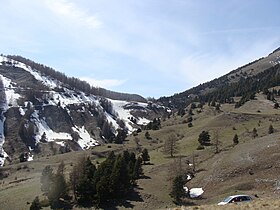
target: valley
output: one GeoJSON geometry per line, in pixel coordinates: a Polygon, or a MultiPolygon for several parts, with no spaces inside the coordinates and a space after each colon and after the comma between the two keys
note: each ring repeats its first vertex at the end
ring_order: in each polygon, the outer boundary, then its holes
{"type": "MultiPolygon", "coordinates": [[[[253,96],[236,105],[245,95],[231,95],[230,100],[221,97],[219,90],[232,83],[239,83],[235,75],[234,79],[223,84],[224,76],[213,82],[206,83],[185,93],[177,94],[169,98],[162,98],[156,101],[134,100],[125,100],[95,95],[90,92],[83,92],[49,76],[45,75],[17,61],[12,65],[2,63],[1,71],[3,83],[2,91],[6,98],[2,103],[2,112],[5,116],[2,120],[4,130],[1,132],[4,141],[0,145],[2,149],[0,175],[0,209],[28,209],[37,195],[42,202],[46,199],[41,190],[41,178],[43,169],[49,165],[56,171],[62,160],[65,165],[64,174],[66,181],[70,181],[70,175],[74,166],[81,157],[89,157],[92,162],[99,167],[112,150],[118,155],[125,151],[133,152],[140,157],[144,148],[149,151],[150,161],[142,165],[144,175],[136,181],[134,189],[120,200],[108,201],[106,209],[180,209],[181,204],[186,209],[218,209],[216,204],[231,194],[248,194],[255,200],[249,204],[244,204],[244,208],[254,208],[254,205],[268,206],[272,209],[279,204],[280,182],[279,174],[280,166],[280,112],[276,104],[280,103],[278,76],[273,82],[262,80],[264,89],[255,91],[255,82],[251,83],[253,96]],[[173,179],[178,176],[184,176],[184,186],[189,189],[202,188],[204,193],[197,198],[183,197],[178,206],[170,196],[173,179]],[[210,143],[202,144],[198,140],[203,130],[209,134],[210,143]],[[172,141],[174,145],[172,154],[167,143],[172,141]],[[20,160],[20,154],[28,154],[25,161],[20,160]],[[21,76],[33,78],[34,82],[27,81],[21,76]],[[125,139],[119,136],[125,131],[125,139]],[[31,92],[33,86],[39,91],[31,92]],[[18,74],[11,74],[14,68],[18,74]],[[209,84],[212,89],[209,93],[209,84]],[[237,140],[233,140],[236,134],[237,140]]],[[[273,57],[273,64],[267,57],[232,72],[227,76],[243,73],[247,78],[241,78],[259,82],[258,74],[268,72],[279,71],[279,50],[268,56],[273,57]],[[243,72],[254,69],[258,70],[251,74],[243,72]]],[[[88,209],[78,205],[70,199],[72,209],[88,209]]],[[[3,58],[1,62],[9,62],[3,58]]],[[[234,205],[229,207],[235,209],[234,205]]]]}

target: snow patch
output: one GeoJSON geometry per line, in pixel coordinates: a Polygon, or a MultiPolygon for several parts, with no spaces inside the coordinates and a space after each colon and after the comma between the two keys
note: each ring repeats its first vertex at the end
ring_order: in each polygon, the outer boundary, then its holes
{"type": "Polygon", "coordinates": [[[33,161],[33,160],[34,154],[33,156],[30,152],[28,155],[27,161],[33,161]]]}
{"type": "Polygon", "coordinates": [[[120,119],[122,119],[124,121],[127,128],[129,132],[129,133],[133,132],[134,129],[133,128],[131,125],[131,120],[130,122],[129,118],[133,117],[130,113],[130,111],[123,108],[127,103],[130,103],[126,101],[114,100],[108,99],[111,101],[113,108],[118,115],[120,119]]]}
{"type": "Polygon", "coordinates": [[[98,140],[93,139],[85,128],[83,125],[81,128],[76,127],[72,127],[73,131],[77,132],[79,134],[80,138],[78,139],[78,143],[83,150],[86,149],[90,148],[90,147],[99,145],[97,141],[98,140]]]}
{"type": "Polygon", "coordinates": [[[188,187],[184,186],[183,188],[187,194],[188,192],[191,198],[196,198],[201,196],[204,192],[205,191],[201,188],[191,188],[189,191],[188,187]]]}
{"type": "Polygon", "coordinates": [[[138,117],[138,119],[137,124],[142,125],[146,125],[151,122],[149,121],[151,120],[149,120],[145,118],[138,117]]]}
{"type": "Polygon", "coordinates": [[[192,188],[192,190],[191,188],[189,193],[191,198],[196,198],[200,196],[204,193],[204,190],[201,188],[192,188]]]}
{"type": "MultiPolygon", "coordinates": [[[[131,109],[127,108],[126,110],[124,107],[134,106],[141,107],[144,109],[147,107],[147,103],[134,102],[130,102],[126,101],[116,100],[108,99],[112,104],[114,110],[117,114],[120,119],[124,121],[129,133],[132,133],[135,129],[131,126],[132,122],[129,120],[132,118],[136,118],[130,113],[131,109]]],[[[138,118],[137,124],[140,125],[144,125],[149,123],[150,122],[148,119],[144,118],[138,118]]],[[[110,120],[109,118],[108,120],[110,120]]]]}
{"type": "Polygon", "coordinates": [[[26,111],[21,107],[19,107],[19,109],[20,115],[24,116],[26,111]]]}
{"type": "Polygon", "coordinates": [[[61,146],[65,147],[65,142],[63,141],[56,141],[55,143],[61,146]]]}
{"type": "Polygon", "coordinates": [[[36,143],[40,142],[41,138],[44,132],[46,135],[46,141],[63,140],[72,140],[72,138],[70,134],[69,133],[59,132],[55,132],[49,128],[49,127],[45,121],[41,119],[39,119],[38,111],[36,109],[32,115],[33,119],[33,121],[36,125],[38,129],[38,131],[35,137],[36,141],[36,143]]]}
{"type": "Polygon", "coordinates": [[[15,92],[14,90],[15,88],[10,79],[7,78],[1,75],[0,74],[1,79],[2,79],[5,91],[6,99],[6,107],[2,107],[6,109],[8,108],[8,105],[15,106],[17,106],[17,99],[21,98],[20,97],[20,95],[16,93],[15,92]]]}

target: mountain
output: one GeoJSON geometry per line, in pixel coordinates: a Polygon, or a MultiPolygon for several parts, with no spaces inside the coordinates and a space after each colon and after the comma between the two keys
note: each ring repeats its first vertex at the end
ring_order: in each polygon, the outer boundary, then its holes
{"type": "Polygon", "coordinates": [[[116,141],[115,138],[122,132],[129,134],[147,124],[153,119],[166,111],[164,107],[149,102],[144,98],[135,94],[131,94],[119,93],[100,88],[91,87],[88,83],[75,78],[70,78],[61,73],[50,68],[19,56],[0,56],[0,86],[1,90],[0,101],[0,165],[3,165],[5,158],[9,163],[17,160],[20,156],[25,160],[32,160],[33,155],[41,154],[45,155],[63,153],[71,151],[87,149],[107,142],[116,141]]]}
{"type": "Polygon", "coordinates": [[[193,101],[199,101],[203,103],[207,103],[214,101],[221,103],[237,103],[240,101],[234,101],[232,97],[243,97],[240,103],[242,103],[246,100],[252,95],[256,93],[261,90],[267,89],[271,87],[276,86],[280,81],[279,73],[280,57],[279,47],[266,57],[261,58],[238,68],[221,77],[205,83],[199,85],[183,92],[175,94],[169,97],[162,97],[157,100],[165,106],[173,107],[179,109],[185,107],[193,101]]]}
{"type": "MultiPolygon", "coordinates": [[[[280,204],[279,200],[280,116],[279,106],[280,100],[280,85],[279,48],[267,56],[245,65],[221,77],[170,97],[162,97],[154,103],[114,99],[91,93],[75,78],[64,78],[65,75],[52,76],[55,72],[49,74],[43,73],[36,68],[10,58],[2,57],[0,68],[1,78],[0,89],[1,120],[0,124],[2,152],[2,165],[5,159],[4,167],[0,167],[0,178],[1,182],[0,195],[1,209],[29,209],[31,203],[37,195],[42,206],[48,200],[41,190],[42,171],[47,167],[54,171],[58,169],[58,165],[63,160],[65,179],[70,180],[81,157],[88,157],[89,165],[93,164],[106,172],[114,168],[105,161],[105,157],[120,157],[125,154],[128,160],[142,157],[145,148],[151,159],[142,164],[144,174],[135,183],[135,187],[120,199],[108,199],[103,209],[178,209],[170,195],[176,177],[181,176],[184,186],[184,190],[188,189],[189,194],[183,194],[181,205],[191,205],[193,209],[216,209],[219,202],[229,195],[240,194],[248,194],[254,198],[252,203],[244,204],[244,209],[254,209],[264,207],[277,209],[280,204]],[[192,198],[195,192],[199,192],[200,198],[192,198]],[[135,152],[134,156],[128,157],[129,152],[135,152]],[[34,161],[20,162],[21,159],[34,161]]],[[[87,209],[78,205],[71,196],[64,201],[75,209],[87,209]]],[[[110,185],[115,176],[103,180],[104,186],[110,185]]],[[[241,205],[230,204],[229,209],[240,209],[241,205]]],[[[95,189],[91,182],[86,182],[86,189],[95,189]]],[[[70,196],[75,191],[75,187],[69,185],[70,196]]],[[[126,171],[127,167],[123,165],[122,170],[126,171]]],[[[127,180],[124,175],[119,177],[127,180]]]]}

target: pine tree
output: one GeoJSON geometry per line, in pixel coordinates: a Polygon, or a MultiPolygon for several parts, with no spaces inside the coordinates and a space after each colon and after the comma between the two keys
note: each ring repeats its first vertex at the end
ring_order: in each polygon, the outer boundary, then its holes
{"type": "Polygon", "coordinates": [[[235,145],[239,143],[238,135],[236,133],[233,138],[233,142],[235,145]]]}
{"type": "Polygon", "coordinates": [[[127,136],[126,130],[124,129],[118,129],[118,133],[116,137],[115,138],[115,143],[118,144],[122,144],[125,139],[127,136]]]}
{"type": "Polygon", "coordinates": [[[142,158],[138,157],[134,165],[134,167],[132,177],[134,180],[138,179],[142,176],[140,175],[143,175],[142,162],[142,158]]]}
{"type": "Polygon", "coordinates": [[[271,124],[269,127],[268,133],[270,134],[274,133],[274,128],[271,124]]]}
{"type": "Polygon", "coordinates": [[[131,186],[130,178],[127,165],[125,160],[123,156],[119,155],[116,160],[114,165],[110,179],[110,185],[111,189],[112,197],[117,198],[124,195],[130,190],[131,186]]]}
{"type": "Polygon", "coordinates": [[[257,129],[255,127],[252,132],[252,137],[255,138],[258,136],[257,129]]]}
{"type": "Polygon", "coordinates": [[[87,203],[93,199],[93,197],[96,193],[96,186],[94,180],[96,169],[95,165],[90,161],[89,156],[88,158],[84,157],[82,157],[74,167],[70,175],[70,181],[75,199],[76,201],[77,199],[78,203],[83,204],[87,203]]]}
{"type": "Polygon", "coordinates": [[[208,131],[202,131],[199,136],[198,140],[201,145],[205,145],[206,146],[210,145],[210,136],[208,131]]]}
{"type": "Polygon", "coordinates": [[[133,152],[129,154],[128,167],[130,177],[133,179],[134,168],[135,166],[136,161],[135,152],[134,154],[133,152]]]}
{"type": "Polygon", "coordinates": [[[180,175],[175,177],[172,183],[172,188],[170,194],[170,195],[174,200],[174,202],[179,203],[180,203],[182,198],[185,194],[185,191],[183,187],[184,187],[184,181],[182,176],[180,175]]]}
{"type": "Polygon", "coordinates": [[[44,143],[48,142],[47,141],[46,133],[44,132],[41,137],[41,138],[40,142],[44,143]]]}
{"type": "Polygon", "coordinates": [[[144,160],[144,164],[146,164],[146,161],[150,161],[150,157],[148,153],[148,151],[145,147],[145,150],[144,148],[141,155],[143,162],[144,160]]]}
{"type": "Polygon", "coordinates": [[[110,176],[102,176],[100,180],[96,183],[96,188],[97,194],[96,192],[97,199],[97,203],[98,207],[100,205],[108,199],[110,198],[111,189],[109,184],[111,180],[110,181],[110,176]]]}

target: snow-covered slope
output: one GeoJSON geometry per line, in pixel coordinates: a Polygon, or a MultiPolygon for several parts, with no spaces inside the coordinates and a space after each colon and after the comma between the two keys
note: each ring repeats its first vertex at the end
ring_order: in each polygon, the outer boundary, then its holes
{"type": "MultiPolygon", "coordinates": [[[[4,115],[9,109],[13,108],[17,109],[21,117],[22,124],[24,124],[23,129],[27,130],[32,128],[34,131],[34,146],[40,142],[55,142],[57,145],[64,146],[67,141],[74,141],[73,133],[75,134],[76,142],[81,149],[87,149],[100,144],[100,140],[95,134],[98,129],[103,129],[98,127],[87,130],[89,126],[84,125],[88,122],[82,122],[83,116],[89,116],[93,118],[100,117],[100,113],[105,116],[107,121],[113,126],[113,131],[116,136],[119,126],[120,119],[125,123],[126,130],[131,133],[140,126],[148,123],[151,121],[144,116],[138,117],[131,113],[135,106],[145,115],[149,117],[148,103],[133,102],[133,107],[131,102],[125,101],[106,99],[112,104],[113,111],[109,113],[102,106],[100,97],[94,95],[86,94],[83,92],[67,88],[63,83],[48,76],[41,75],[40,71],[33,69],[25,64],[0,55],[0,79],[3,84],[2,93],[4,96],[1,105],[2,114],[0,122],[0,164],[2,166],[7,155],[3,148],[5,140],[4,131],[4,127],[5,119],[4,115]],[[35,104],[30,101],[26,100],[26,95],[32,91],[29,87],[17,84],[16,80],[11,75],[13,71],[21,71],[32,75],[35,80],[45,87],[41,92],[41,97],[34,95],[35,104]],[[59,131],[53,124],[49,116],[54,113],[45,113],[50,106],[57,107],[61,111],[58,113],[65,113],[69,116],[64,116],[72,124],[71,128],[64,131],[59,131]],[[33,110],[28,119],[25,120],[27,113],[33,110]],[[79,123],[75,124],[77,120],[77,112],[80,118],[79,123]],[[70,107],[78,107],[75,113],[70,107]]],[[[33,149],[32,146],[28,146],[30,153],[33,149]]],[[[18,73],[20,76],[22,73],[18,73]]]]}

